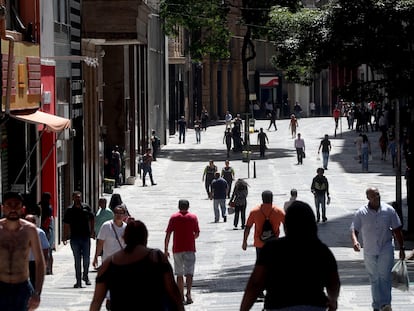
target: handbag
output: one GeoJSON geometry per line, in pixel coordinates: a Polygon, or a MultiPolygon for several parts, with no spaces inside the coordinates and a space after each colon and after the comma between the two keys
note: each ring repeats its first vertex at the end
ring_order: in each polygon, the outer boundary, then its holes
{"type": "Polygon", "coordinates": [[[302,158],[306,158],[306,156],[305,151],[302,151],[302,158]]]}
{"type": "Polygon", "coordinates": [[[235,206],[235,201],[230,201],[228,204],[229,206],[234,208],[235,206]]]}
{"type": "Polygon", "coordinates": [[[235,208],[231,206],[230,205],[227,209],[227,213],[230,215],[235,213],[235,208]]]}
{"type": "Polygon", "coordinates": [[[392,287],[393,287],[402,291],[408,291],[409,289],[409,279],[407,267],[405,260],[403,260],[399,259],[395,264],[392,269],[392,287]]]}

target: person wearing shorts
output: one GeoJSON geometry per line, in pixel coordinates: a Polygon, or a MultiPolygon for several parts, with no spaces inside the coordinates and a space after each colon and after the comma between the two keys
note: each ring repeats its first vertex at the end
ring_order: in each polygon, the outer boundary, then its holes
{"type": "Polygon", "coordinates": [[[166,230],[165,243],[165,255],[169,258],[169,243],[171,235],[173,232],[173,245],[172,249],[174,261],[174,270],[177,277],[177,284],[183,299],[187,305],[193,303],[191,292],[196,258],[195,254],[196,250],[195,245],[195,239],[197,239],[200,233],[197,216],[194,214],[189,212],[189,201],[181,199],[178,204],[179,211],[175,213],[171,216],[166,230]],[[185,301],[184,299],[184,275],[185,277],[186,290],[185,301]]]}

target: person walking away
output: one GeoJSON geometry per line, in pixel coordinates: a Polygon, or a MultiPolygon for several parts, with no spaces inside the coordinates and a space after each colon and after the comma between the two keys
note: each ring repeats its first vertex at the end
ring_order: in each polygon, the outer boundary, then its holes
{"type": "Polygon", "coordinates": [[[316,106],[315,102],[310,102],[309,106],[311,115],[311,117],[314,117],[315,116],[316,106]]]}
{"type": "Polygon", "coordinates": [[[232,183],[233,182],[235,173],[233,168],[230,165],[230,164],[229,160],[226,160],[225,163],[225,167],[222,168],[221,173],[221,177],[223,177],[226,181],[228,185],[227,198],[230,198],[230,194],[232,183]]]}
{"type": "MultiPolygon", "coordinates": [[[[126,224],[123,220],[126,214],[126,210],[122,204],[114,208],[113,218],[103,223],[97,235],[97,239],[94,258],[92,263],[95,269],[98,269],[98,258],[102,253],[102,262],[106,260],[110,256],[120,250],[125,249],[124,234],[126,224]]],[[[110,293],[108,292],[106,296],[106,309],[111,311],[111,304],[110,293]]]]}
{"type": "Polygon", "coordinates": [[[196,119],[194,122],[194,129],[196,138],[196,142],[198,145],[201,141],[201,123],[197,116],[196,119]]]}
{"type": "MultiPolygon", "coordinates": [[[[41,228],[36,227],[36,228],[39,238],[45,263],[49,262],[48,261],[50,245],[45,233],[41,228]]],[[[29,278],[32,285],[33,286],[35,286],[36,282],[36,263],[33,252],[34,251],[30,250],[29,257],[29,278]]],[[[32,223],[36,226],[36,218],[34,215],[28,214],[25,216],[25,220],[32,223]]]]}
{"type": "Polygon", "coordinates": [[[41,195],[41,199],[39,204],[41,211],[41,215],[40,228],[45,232],[47,239],[49,243],[49,253],[47,257],[46,268],[46,274],[49,275],[53,274],[53,252],[55,249],[55,230],[53,212],[52,206],[50,202],[51,198],[51,194],[48,192],[43,192],[41,195]]]}
{"type": "Polygon", "coordinates": [[[293,188],[292,190],[291,188],[290,195],[290,199],[284,203],[284,210],[286,214],[288,208],[292,205],[293,202],[297,200],[297,190],[293,188]]]}
{"type": "Polygon", "coordinates": [[[204,106],[203,109],[201,113],[201,128],[205,130],[206,132],[207,127],[208,117],[209,117],[207,109],[204,106]]]}
{"type": "Polygon", "coordinates": [[[317,222],[320,222],[320,208],[322,211],[322,221],[325,222],[327,221],[326,212],[326,204],[330,205],[329,184],[327,179],[324,175],[324,168],[317,168],[317,175],[313,178],[311,186],[311,192],[313,193],[314,197],[315,206],[317,214],[317,222]]]}
{"type": "Polygon", "coordinates": [[[371,147],[370,142],[366,134],[363,134],[362,136],[361,153],[361,157],[362,169],[364,172],[368,172],[368,165],[369,157],[371,154],[371,147]]]}
{"type": "Polygon", "coordinates": [[[230,199],[230,202],[234,202],[235,207],[234,220],[233,224],[234,226],[233,230],[237,230],[239,219],[240,216],[241,220],[241,229],[245,229],[246,217],[246,213],[247,201],[246,199],[248,195],[248,184],[244,180],[239,178],[236,182],[234,188],[232,195],[230,199]]]}
{"type": "Polygon", "coordinates": [[[294,114],[292,114],[290,120],[289,124],[289,128],[291,131],[292,138],[295,138],[296,134],[297,127],[299,126],[298,123],[297,119],[294,114]]]}
{"type": "Polygon", "coordinates": [[[184,311],[183,301],[176,283],[174,279],[172,268],[166,256],[158,249],[154,249],[147,247],[148,235],[148,231],[144,223],[137,220],[128,222],[124,232],[125,248],[117,252],[105,260],[98,271],[94,294],[90,306],[89,311],[100,311],[102,303],[109,289],[111,297],[111,311],[138,310],[147,310],[149,306],[151,310],[166,310],[168,306],[171,310],[184,311]]]}
{"type": "Polygon", "coordinates": [[[219,222],[219,218],[220,216],[219,211],[219,207],[220,205],[221,212],[222,218],[223,216],[223,221],[226,222],[227,220],[226,207],[226,203],[225,203],[228,190],[228,185],[225,179],[220,176],[220,172],[215,171],[215,177],[211,183],[212,196],[213,200],[214,216],[215,223],[219,222]]]}
{"type": "Polygon", "coordinates": [[[156,161],[157,156],[160,149],[161,142],[160,138],[156,135],[156,131],[154,130],[152,130],[151,141],[152,150],[153,160],[156,161]]]}
{"type": "Polygon", "coordinates": [[[305,143],[303,138],[301,138],[301,134],[299,132],[297,135],[297,139],[295,139],[294,144],[295,150],[296,148],[297,158],[297,165],[302,165],[303,163],[304,154],[305,150],[305,143]]]}
{"type": "Polygon", "coordinates": [[[121,184],[121,179],[120,177],[122,164],[121,155],[119,151],[119,146],[117,145],[115,145],[113,150],[112,151],[112,163],[113,173],[113,177],[115,181],[115,188],[119,187],[121,184]]]}
{"type": "Polygon", "coordinates": [[[223,141],[226,145],[227,155],[228,159],[230,156],[230,152],[231,148],[232,140],[233,137],[232,132],[230,128],[227,128],[224,134],[223,141]]]}
{"type": "Polygon", "coordinates": [[[275,110],[272,109],[269,113],[269,117],[270,123],[268,127],[268,129],[269,131],[271,127],[273,124],[275,131],[277,131],[276,120],[276,114],[275,110]]]}
{"type": "Polygon", "coordinates": [[[260,128],[260,130],[257,137],[257,141],[259,145],[260,153],[260,158],[264,158],[265,157],[266,143],[266,142],[269,143],[268,137],[267,137],[266,133],[263,132],[263,128],[260,128]]]}
{"type": "Polygon", "coordinates": [[[329,158],[329,154],[331,150],[331,142],[330,142],[328,134],[325,134],[324,138],[321,142],[318,149],[318,154],[320,154],[320,150],[322,149],[323,167],[326,171],[327,170],[329,158]]]}
{"type": "Polygon", "coordinates": [[[388,138],[387,133],[382,133],[379,139],[379,144],[381,152],[381,160],[386,160],[387,151],[388,147],[388,138]]]}
{"type": "Polygon", "coordinates": [[[75,268],[76,283],[74,284],[74,288],[82,288],[82,279],[86,285],[91,285],[88,275],[90,260],[90,238],[95,238],[94,229],[94,216],[88,204],[82,202],[82,193],[79,191],[74,191],[72,195],[73,204],[66,209],[63,220],[64,225],[63,232],[63,243],[65,246],[70,238],[70,243],[74,258],[75,268]],[[83,274],[82,271],[82,262],[83,264],[83,274]]]}
{"type": "Polygon", "coordinates": [[[142,162],[143,170],[143,178],[142,176],[143,183],[143,187],[147,186],[146,185],[146,175],[148,174],[150,178],[151,184],[152,186],[157,185],[154,181],[153,179],[152,170],[152,165],[153,157],[151,153],[151,149],[147,148],[146,152],[143,156],[143,164],[142,162]]]}
{"type": "Polygon", "coordinates": [[[21,218],[23,215],[24,202],[23,197],[19,192],[4,192],[1,208],[3,213],[3,217],[0,222],[0,310],[5,311],[20,311],[33,310],[38,308],[45,274],[45,263],[38,234],[35,225],[21,218]],[[29,271],[28,267],[29,255],[31,249],[35,260],[36,281],[33,287],[29,280],[29,271]]]}
{"type": "Polygon", "coordinates": [[[286,236],[265,244],[259,254],[253,270],[246,286],[239,311],[249,311],[265,289],[266,295],[264,302],[264,310],[292,310],[333,311],[337,310],[337,305],[340,289],[340,282],[337,264],[334,256],[327,245],[323,244],[318,237],[314,214],[309,204],[297,200],[288,208],[285,219],[286,236]],[[307,290],[298,290],[298,280],[307,280],[307,290]],[[303,261],[304,252],[307,259],[303,261]]]}
{"type": "Polygon", "coordinates": [[[181,145],[181,140],[184,144],[185,142],[185,137],[186,133],[187,123],[184,116],[181,116],[181,117],[178,121],[179,137],[179,142],[181,145]]]}
{"type": "Polygon", "coordinates": [[[353,221],[351,225],[351,235],[354,251],[361,252],[361,245],[359,241],[359,234],[363,235],[363,246],[364,264],[370,280],[372,299],[372,307],[374,311],[391,311],[392,268],[394,263],[394,248],[393,237],[398,242],[399,248],[399,259],[405,259],[405,252],[401,221],[393,207],[388,204],[381,201],[379,189],[371,187],[366,190],[368,203],[359,208],[354,215],[353,221]]]}
{"type": "Polygon", "coordinates": [[[173,234],[173,245],[172,249],[174,261],[174,269],[177,280],[177,284],[183,301],[184,301],[184,275],[186,288],[185,301],[186,305],[193,303],[191,292],[196,258],[195,254],[196,250],[195,240],[199,237],[200,231],[197,216],[194,214],[188,211],[190,205],[188,200],[181,199],[178,203],[179,212],[174,213],[170,218],[166,230],[166,234],[164,242],[164,254],[170,258],[169,247],[170,236],[173,234]]]}
{"type": "Polygon", "coordinates": [[[263,230],[263,225],[266,219],[270,221],[273,230],[274,238],[278,238],[280,233],[280,226],[284,223],[285,217],[285,212],[280,208],[273,204],[273,194],[270,190],[266,190],[262,192],[262,204],[258,205],[251,210],[248,217],[245,227],[242,245],[242,249],[245,250],[247,249],[247,240],[250,233],[252,227],[255,226],[254,231],[254,245],[256,249],[256,255],[258,255],[265,244],[265,242],[261,239],[261,235],[263,230]]]}
{"type": "Polygon", "coordinates": [[[205,188],[209,199],[212,199],[211,191],[212,193],[211,186],[211,182],[213,181],[215,174],[217,171],[217,166],[215,165],[213,160],[209,160],[209,163],[205,168],[203,172],[202,181],[205,182],[205,188]]]}

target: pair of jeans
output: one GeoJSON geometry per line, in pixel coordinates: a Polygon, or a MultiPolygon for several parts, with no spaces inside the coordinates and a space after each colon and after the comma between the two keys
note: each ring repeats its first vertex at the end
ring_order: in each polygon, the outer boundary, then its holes
{"type": "Polygon", "coordinates": [[[214,214],[215,218],[215,222],[218,222],[220,217],[219,211],[219,207],[218,209],[219,205],[221,209],[221,213],[223,218],[226,217],[226,202],[225,204],[226,199],[224,198],[222,199],[214,199],[213,202],[214,214]]]}
{"type": "Polygon", "coordinates": [[[315,193],[314,198],[315,202],[315,206],[317,215],[317,221],[320,221],[320,209],[322,209],[322,219],[325,220],[326,220],[326,199],[325,192],[321,193],[315,193]]]}
{"type": "Polygon", "coordinates": [[[151,183],[153,186],[154,182],[152,174],[152,167],[149,165],[144,165],[143,168],[143,183],[144,187],[146,183],[145,181],[147,173],[148,174],[150,178],[151,183]]]}
{"type": "Polygon", "coordinates": [[[5,311],[28,311],[28,302],[34,290],[32,284],[28,280],[21,283],[14,284],[2,282],[0,282],[0,310],[5,311]]]}
{"type": "Polygon", "coordinates": [[[329,156],[329,152],[322,152],[323,166],[324,169],[327,169],[328,165],[329,156]]]}
{"type": "Polygon", "coordinates": [[[74,258],[75,264],[75,268],[76,280],[77,284],[81,284],[82,276],[86,278],[88,277],[89,266],[90,262],[90,237],[84,238],[79,237],[77,238],[71,238],[70,243],[74,258]],[[83,261],[83,273],[82,275],[81,265],[83,261]]]}
{"type": "Polygon", "coordinates": [[[298,165],[299,164],[303,164],[303,148],[296,148],[297,156],[298,165]]]}
{"type": "Polygon", "coordinates": [[[368,171],[368,166],[369,154],[368,150],[366,150],[362,149],[361,155],[362,169],[364,171],[368,171]]]}
{"type": "Polygon", "coordinates": [[[365,267],[368,273],[371,285],[372,303],[372,307],[375,309],[380,309],[382,306],[391,304],[392,277],[392,272],[391,272],[394,262],[394,253],[392,248],[390,248],[377,255],[372,255],[364,254],[364,259],[365,267]]]}
{"type": "Polygon", "coordinates": [[[195,131],[196,137],[196,141],[197,143],[201,142],[201,130],[197,130],[195,131]]]}
{"type": "Polygon", "coordinates": [[[185,142],[185,128],[184,130],[180,129],[179,132],[179,141],[181,144],[181,139],[184,144],[185,142]]]}

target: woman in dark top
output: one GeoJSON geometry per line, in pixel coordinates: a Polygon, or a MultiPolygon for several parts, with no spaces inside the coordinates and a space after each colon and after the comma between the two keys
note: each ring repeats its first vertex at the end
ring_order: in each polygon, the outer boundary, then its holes
{"type": "Polygon", "coordinates": [[[293,311],[298,310],[321,311],[333,311],[337,309],[337,299],[339,295],[340,283],[336,260],[327,246],[320,241],[317,235],[317,227],[314,213],[309,205],[300,201],[294,201],[286,212],[285,221],[286,236],[277,240],[271,241],[266,243],[259,254],[256,264],[246,287],[240,309],[241,311],[250,310],[259,294],[262,290],[266,289],[266,295],[264,305],[265,310],[286,310],[293,311]],[[307,258],[303,261],[303,254],[308,254],[307,258]],[[324,293],[325,288],[328,295],[324,293]]]}
{"type": "Polygon", "coordinates": [[[108,289],[111,297],[111,311],[121,311],[152,310],[184,310],[183,299],[175,282],[171,266],[165,256],[160,250],[147,248],[147,244],[148,232],[145,225],[140,221],[130,221],[127,226],[124,233],[124,238],[126,245],[125,249],[119,251],[103,262],[102,266],[98,270],[94,295],[90,307],[90,311],[99,311],[106,294],[108,289]]]}

